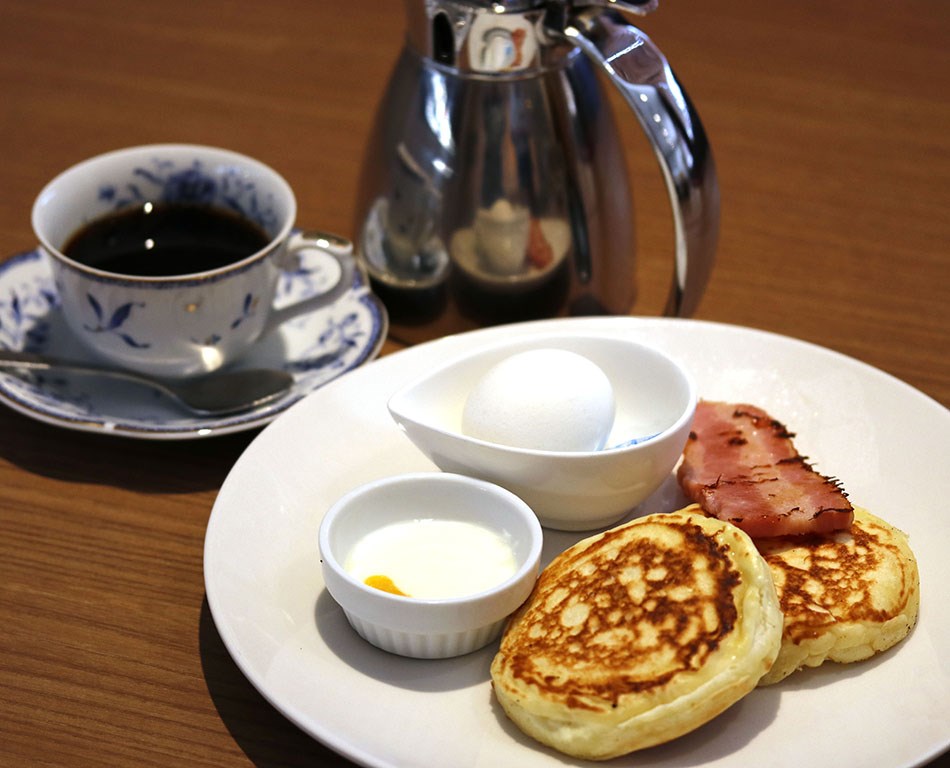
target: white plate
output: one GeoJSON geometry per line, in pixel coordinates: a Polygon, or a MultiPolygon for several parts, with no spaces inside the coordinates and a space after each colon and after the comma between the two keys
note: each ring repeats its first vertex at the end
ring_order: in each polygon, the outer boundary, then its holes
{"type": "MultiPolygon", "coordinates": [[[[66,428],[146,439],[191,439],[240,431],[264,425],[310,392],[376,356],[385,338],[388,322],[384,307],[367,287],[358,275],[351,290],[330,305],[290,320],[257,344],[235,367],[280,367],[292,373],[296,382],[286,396],[269,405],[228,417],[195,417],[182,410],[172,400],[150,387],[98,377],[34,374],[27,378],[0,371],[0,402],[32,418],[66,428]]],[[[0,348],[29,351],[83,361],[93,359],[66,325],[59,308],[59,298],[46,260],[37,249],[0,263],[0,348]]],[[[317,291],[332,262],[323,255],[309,251],[300,269],[283,277],[278,290],[277,303],[300,299],[317,291]]]]}
{"type": "MultiPolygon", "coordinates": [[[[300,728],[356,762],[370,766],[537,767],[576,764],[519,733],[492,700],[488,669],[496,645],[465,657],[437,662],[402,659],[379,651],[358,638],[324,588],[318,559],[317,532],[323,513],[342,493],[367,480],[408,471],[434,469],[392,422],[385,401],[399,386],[450,357],[490,342],[545,331],[617,334],[650,344],[679,359],[693,372],[703,398],[749,401],[761,405],[797,432],[796,446],[824,472],[841,478],[852,500],[906,531],[919,561],[922,585],[920,622],[905,642],[869,661],[800,672],[772,687],[755,691],[712,722],[675,741],[616,760],[611,765],[652,766],[904,766],[920,764],[950,746],[950,549],[946,464],[950,451],[950,412],[911,387],[858,361],[796,340],[742,328],[683,320],[603,318],[550,321],[489,329],[442,339],[376,361],[310,395],[257,436],[233,468],[216,499],[207,529],[204,560],[207,596],[217,627],[234,660],[262,694],[300,728]]],[[[682,500],[672,478],[639,511],[670,509],[682,500]]],[[[545,531],[544,562],[583,535],[545,531]]]]}

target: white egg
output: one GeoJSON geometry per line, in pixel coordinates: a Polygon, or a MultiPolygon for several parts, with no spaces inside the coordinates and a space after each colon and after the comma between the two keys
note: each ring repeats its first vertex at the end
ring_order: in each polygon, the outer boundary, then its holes
{"type": "Polygon", "coordinates": [[[462,432],[471,437],[512,447],[552,451],[593,451],[602,449],[612,428],[615,411],[615,399],[610,381],[601,368],[580,354],[560,349],[537,349],[515,354],[490,368],[469,393],[462,415],[462,432]]]}

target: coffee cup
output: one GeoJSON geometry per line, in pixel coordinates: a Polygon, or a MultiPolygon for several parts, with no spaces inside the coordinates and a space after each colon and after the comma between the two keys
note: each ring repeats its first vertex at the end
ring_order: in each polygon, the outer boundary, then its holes
{"type": "Polygon", "coordinates": [[[291,317],[332,303],[354,285],[355,268],[350,241],[334,235],[295,231],[296,201],[291,187],[277,172],[255,159],[224,149],[195,145],[161,144],[117,150],[81,162],[52,179],[37,196],[32,212],[32,226],[51,267],[64,319],[79,341],[95,355],[120,367],[170,379],[202,375],[238,360],[257,340],[291,317]],[[288,306],[273,306],[281,273],[296,270],[305,254],[321,269],[320,292],[288,306]]]}

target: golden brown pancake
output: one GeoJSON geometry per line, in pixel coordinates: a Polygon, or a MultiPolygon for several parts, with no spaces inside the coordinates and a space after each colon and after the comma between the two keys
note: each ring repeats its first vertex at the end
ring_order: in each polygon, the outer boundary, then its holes
{"type": "Polygon", "coordinates": [[[554,559],[542,573],[531,596],[510,621],[491,669],[494,693],[510,718],[530,736],[567,754],[586,759],[606,759],[673,739],[707,722],[752,690],[772,665],[780,646],[782,618],[769,570],[749,536],[729,523],[704,517],[698,510],[651,515],[583,540],[554,559]]]}
{"type": "Polygon", "coordinates": [[[784,616],[782,647],[774,666],[760,681],[760,686],[778,682],[800,668],[817,666],[825,661],[852,662],[865,659],[894,645],[906,636],[916,621],[919,607],[919,580],[916,560],[903,533],[864,509],[856,507],[851,531],[820,535],[757,540],[757,544],[770,568],[784,616]]]}

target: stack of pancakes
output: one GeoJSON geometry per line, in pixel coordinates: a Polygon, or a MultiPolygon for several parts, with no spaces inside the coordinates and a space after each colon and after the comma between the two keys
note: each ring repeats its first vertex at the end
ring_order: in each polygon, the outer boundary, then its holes
{"type": "Polygon", "coordinates": [[[493,690],[506,713],[521,729],[541,742],[577,758],[606,759],[673,739],[709,721],[759,685],[774,683],[803,666],[815,666],[826,660],[846,662],[860,660],[893,645],[905,636],[916,620],[918,601],[917,567],[903,533],[858,508],[851,532],[754,541],[730,523],[708,518],[695,504],[679,512],[647,516],[583,540],[554,559],[542,573],[530,598],[512,617],[491,668],[493,690]]]}

